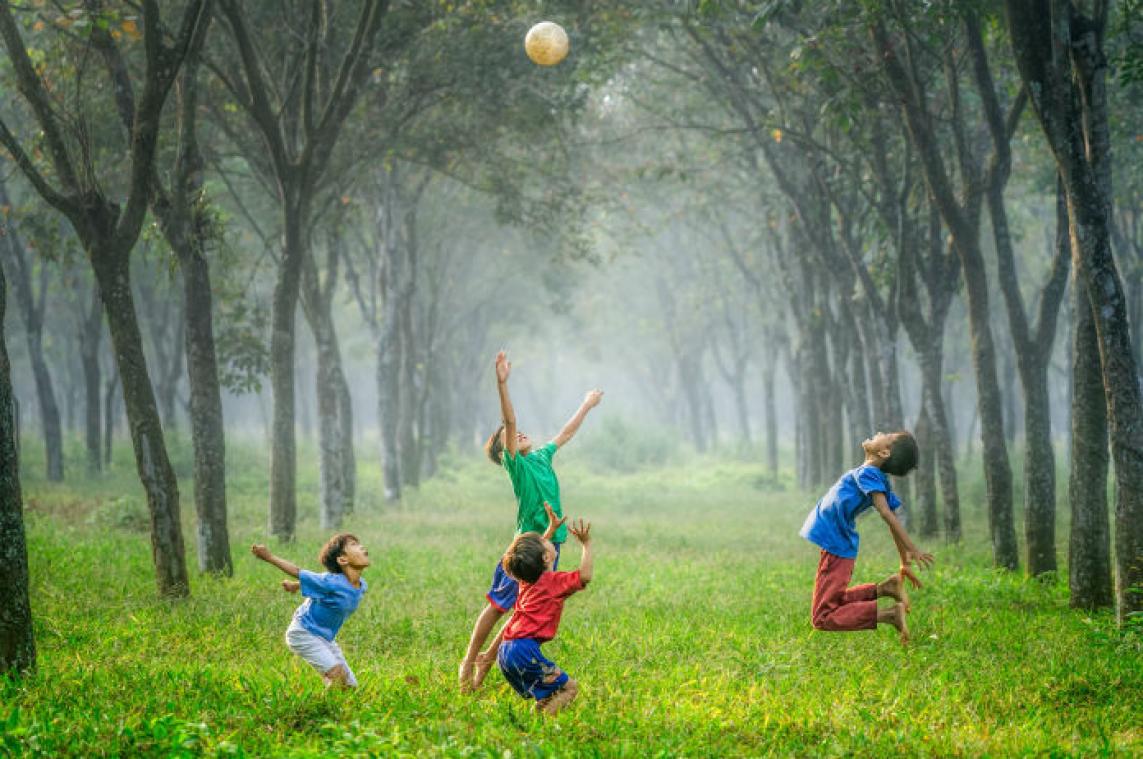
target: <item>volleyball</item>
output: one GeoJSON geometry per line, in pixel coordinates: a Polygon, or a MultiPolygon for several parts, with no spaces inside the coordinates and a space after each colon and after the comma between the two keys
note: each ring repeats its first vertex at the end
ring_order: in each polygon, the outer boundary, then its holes
{"type": "Polygon", "coordinates": [[[565,30],[559,25],[552,22],[544,21],[536,24],[527,32],[524,45],[526,53],[533,62],[542,66],[553,66],[561,62],[566,56],[569,50],[569,41],[565,30]]]}

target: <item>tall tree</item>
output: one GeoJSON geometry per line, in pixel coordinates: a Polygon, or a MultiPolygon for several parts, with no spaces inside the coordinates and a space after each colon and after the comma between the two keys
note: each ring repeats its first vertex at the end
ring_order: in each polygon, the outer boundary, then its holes
{"type": "MultiPolygon", "coordinates": [[[[0,141],[39,194],[69,219],[82,244],[97,279],[115,350],[139,476],[146,493],[151,520],[152,551],[160,594],[167,596],[189,595],[180,519],[177,481],[168,456],[144,352],[130,284],[130,254],[140,234],[151,198],[151,180],[163,106],[197,26],[203,21],[206,0],[189,0],[184,7],[181,20],[168,45],[157,0],[142,0],[143,31],[141,37],[144,58],[141,90],[132,112],[129,149],[130,171],[123,205],[98,181],[101,174],[92,163],[94,147],[81,138],[79,144],[54,101],[57,93],[39,73],[29,54],[9,1],[0,1],[0,29],[22,98],[26,102],[42,135],[52,173],[45,174],[36,153],[29,154],[6,122],[0,120],[0,141]]],[[[111,23],[102,5],[92,0],[84,9],[95,23],[111,23]]],[[[82,130],[81,135],[90,135],[93,130],[82,130]]]]}
{"type": "Polygon", "coordinates": [[[1108,419],[1116,485],[1115,553],[1117,613],[1121,624],[1143,608],[1143,465],[1143,405],[1123,288],[1112,253],[1112,175],[1107,93],[1107,60],[1104,46],[1109,4],[1097,0],[1086,13],[1085,6],[1070,0],[1005,0],[1008,27],[1017,64],[1066,190],[1073,265],[1085,283],[1095,325],[1108,411],[1108,419]]]}
{"type": "Polygon", "coordinates": [[[0,673],[27,671],[35,667],[36,655],[28,587],[29,578],[22,503],[10,367],[5,339],[4,320],[6,308],[7,286],[3,268],[0,268],[0,586],[5,590],[0,596],[0,673]]]}
{"type": "Polygon", "coordinates": [[[294,328],[303,264],[310,254],[310,232],[315,196],[344,125],[370,73],[374,40],[390,6],[387,0],[364,0],[339,58],[335,45],[335,34],[342,25],[329,17],[334,7],[319,0],[307,0],[304,6],[307,15],[301,57],[290,51],[269,51],[254,31],[273,31],[282,17],[281,9],[270,10],[253,29],[249,21],[250,9],[234,0],[220,0],[220,7],[237,52],[238,67],[211,67],[249,119],[261,140],[261,148],[251,147],[243,152],[260,162],[273,181],[282,217],[283,241],[273,299],[270,363],[273,398],[269,531],[282,540],[293,540],[296,521],[295,354],[294,328]],[[271,59],[283,62],[277,70],[270,66],[271,59]]]}
{"type": "MultiPolygon", "coordinates": [[[[940,61],[926,65],[907,10],[894,4],[892,18],[901,28],[895,39],[891,37],[885,16],[874,16],[870,24],[872,42],[889,86],[899,103],[910,139],[919,159],[930,197],[951,237],[959,259],[967,296],[972,345],[973,365],[976,377],[990,529],[995,565],[1015,570],[1019,563],[1012,502],[1012,475],[1003,425],[1002,396],[996,369],[996,353],[991,326],[987,276],[979,238],[983,188],[993,185],[990,177],[984,174],[981,159],[968,137],[965,109],[960,89],[955,30],[950,26],[944,27],[945,41],[940,61]],[[938,114],[933,112],[934,102],[927,94],[929,82],[924,72],[937,64],[944,71],[950,110],[949,118],[962,189],[959,198],[937,134],[938,114]]],[[[999,167],[995,144],[988,171],[995,174],[999,167]]],[[[1011,125],[1022,108],[1012,107],[1004,122],[1011,125]]]]}
{"type": "Polygon", "coordinates": [[[1056,571],[1055,538],[1056,487],[1048,390],[1048,371],[1056,330],[1057,318],[1067,280],[1068,250],[1058,246],[1052,250],[1053,268],[1039,294],[1038,312],[1034,323],[1029,323],[1019,285],[1004,193],[1011,169],[1010,139],[1014,120],[1022,110],[1027,94],[1022,90],[1009,114],[1007,122],[997,95],[981,29],[983,21],[971,9],[964,12],[964,29],[974,77],[994,149],[986,193],[997,257],[998,279],[1006,308],[1024,400],[1024,513],[1028,574],[1035,576],[1056,571]]]}

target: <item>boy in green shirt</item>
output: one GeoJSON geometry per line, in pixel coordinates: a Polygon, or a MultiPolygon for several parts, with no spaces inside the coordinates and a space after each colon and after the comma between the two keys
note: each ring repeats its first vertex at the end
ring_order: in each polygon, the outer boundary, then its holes
{"type": "MultiPolygon", "coordinates": [[[[554,523],[558,525],[552,540],[558,556],[560,545],[566,540],[567,528],[563,523],[558,480],[552,467],[554,453],[575,435],[589,410],[599,404],[603,392],[597,389],[589,391],[580,407],[554,439],[539,449],[533,450],[531,438],[516,429],[516,421],[507,386],[511,366],[502,350],[496,357],[495,365],[503,423],[490,437],[485,447],[490,459],[508,472],[518,504],[516,527],[516,535],[526,532],[545,533],[549,523],[548,506],[554,515],[554,523]]],[[[486,652],[480,653],[480,649],[501,617],[513,608],[518,590],[518,583],[508,575],[498,560],[493,576],[492,585],[487,595],[488,603],[476,621],[465,656],[459,667],[458,677],[462,693],[478,688],[497,659],[498,637],[486,652]]]]}

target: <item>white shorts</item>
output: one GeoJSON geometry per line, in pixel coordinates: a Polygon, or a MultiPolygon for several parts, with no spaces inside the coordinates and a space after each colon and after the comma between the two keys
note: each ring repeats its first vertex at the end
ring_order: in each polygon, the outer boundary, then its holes
{"type": "Polygon", "coordinates": [[[290,650],[312,666],[324,677],[331,670],[340,665],[345,668],[347,675],[346,682],[351,687],[357,687],[357,681],[340,648],[336,642],[327,640],[308,631],[296,619],[291,622],[285,634],[286,644],[290,650]]]}

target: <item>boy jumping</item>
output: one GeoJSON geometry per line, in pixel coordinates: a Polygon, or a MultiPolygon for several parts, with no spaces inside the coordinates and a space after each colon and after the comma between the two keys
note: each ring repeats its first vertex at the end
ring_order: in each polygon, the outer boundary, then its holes
{"type": "Polygon", "coordinates": [[[914,560],[922,568],[930,566],[934,560],[932,555],[917,548],[894,513],[902,504],[891,489],[888,475],[904,476],[916,467],[918,455],[917,443],[908,431],[880,433],[862,443],[865,459],[862,465],[845,473],[821,499],[807,517],[800,535],[821,548],[812,604],[812,624],[817,630],[846,631],[875,629],[878,623],[892,624],[899,632],[902,644],[907,644],[909,635],[905,615],[909,608],[905,579],[918,589],[922,585],[910,568],[914,560]],[[854,520],[873,507],[886,523],[900,554],[900,569],[880,583],[848,587],[860,543],[854,520]],[[876,599],[884,596],[893,597],[898,603],[880,610],[876,599]]]}
{"type": "MultiPolygon", "coordinates": [[[[521,534],[529,531],[542,533],[548,525],[545,504],[550,504],[558,519],[562,514],[558,480],[552,466],[552,458],[577,432],[588,412],[600,403],[603,393],[599,390],[590,391],[577,411],[551,441],[537,450],[533,450],[531,438],[517,430],[515,416],[507,385],[511,367],[503,350],[496,355],[495,366],[503,423],[488,439],[485,450],[493,463],[504,468],[509,475],[517,502],[516,533],[521,534]]],[[[487,597],[488,603],[476,620],[467,650],[458,670],[459,685],[463,693],[477,689],[497,659],[496,643],[480,654],[480,649],[502,616],[513,609],[518,591],[518,583],[505,572],[501,562],[497,562],[487,597]]],[[[555,552],[554,566],[558,565],[560,545],[566,540],[567,530],[561,519],[552,540],[555,552]]]]}
{"type": "Polygon", "coordinates": [[[543,655],[540,646],[556,636],[565,599],[585,587],[592,577],[593,563],[590,536],[590,523],[578,518],[569,530],[583,546],[579,569],[571,572],[553,571],[557,555],[556,547],[544,535],[528,532],[517,536],[502,559],[503,568],[520,583],[513,615],[501,632],[503,641],[499,647],[497,662],[505,678],[522,697],[535,699],[537,710],[553,716],[573,701],[578,693],[578,683],[543,655]]]}
{"type": "Polygon", "coordinates": [[[326,687],[348,688],[357,686],[357,681],[340,648],[334,639],[345,620],[354,612],[368,587],[361,574],[371,563],[366,549],[353,534],[339,533],[330,538],[319,553],[319,561],[329,571],[320,574],[301,569],[291,562],[273,555],[265,545],[252,545],[252,553],[260,559],[274,565],[297,580],[284,580],[281,587],[288,592],[300,591],[306,600],[297,608],[285,635],[288,648],[313,667],[323,677],[326,687]]]}

